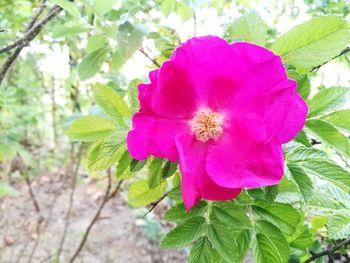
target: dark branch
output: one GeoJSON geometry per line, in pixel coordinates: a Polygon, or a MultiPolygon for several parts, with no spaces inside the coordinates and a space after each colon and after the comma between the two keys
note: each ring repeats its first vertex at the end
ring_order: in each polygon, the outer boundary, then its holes
{"type": "Polygon", "coordinates": [[[69,263],[73,263],[76,259],[80,253],[88,239],[91,230],[94,225],[98,220],[103,209],[105,205],[112,197],[116,195],[116,194],[119,190],[123,181],[119,181],[119,182],[116,188],[112,193],[110,196],[111,185],[112,183],[111,173],[109,169],[108,176],[108,184],[106,192],[102,202],[99,207],[95,215],[87,228],[81,241],[78,247],[75,251],[74,254],[69,261],[69,263]]]}
{"type": "Polygon", "coordinates": [[[143,48],[140,48],[139,51],[147,58],[156,66],[159,68],[162,66],[156,61],[156,60],[152,58],[145,52],[143,48]]]}
{"type": "Polygon", "coordinates": [[[328,255],[333,255],[334,253],[335,252],[342,247],[347,245],[350,244],[350,239],[347,239],[328,249],[318,253],[312,253],[312,257],[309,258],[305,261],[302,263],[309,263],[313,261],[318,258],[328,255]]]}
{"type": "Polygon", "coordinates": [[[151,212],[155,209],[158,204],[167,196],[167,193],[165,193],[161,198],[156,201],[152,203],[151,204],[151,208],[145,213],[144,218],[151,212]]]}
{"type": "MultiPolygon", "coordinates": [[[[0,72],[0,87],[7,73],[11,66],[17,58],[24,47],[28,45],[41,31],[46,24],[59,14],[59,13],[62,9],[62,8],[56,5],[50,11],[47,16],[40,21],[40,22],[35,25],[34,25],[41,13],[40,8],[39,9],[39,15],[38,17],[38,13],[37,13],[29,24],[27,28],[27,30],[30,25],[33,25],[32,26],[26,33],[20,44],[17,44],[16,48],[12,54],[5,62],[0,72]]],[[[45,9],[45,4],[44,6],[40,6],[45,9]]]]}
{"type": "Polygon", "coordinates": [[[333,60],[341,56],[346,54],[346,53],[350,52],[350,47],[346,47],[342,52],[341,50],[341,53],[331,59],[327,61],[322,64],[312,68],[311,71],[317,71],[319,68],[333,60]]]}

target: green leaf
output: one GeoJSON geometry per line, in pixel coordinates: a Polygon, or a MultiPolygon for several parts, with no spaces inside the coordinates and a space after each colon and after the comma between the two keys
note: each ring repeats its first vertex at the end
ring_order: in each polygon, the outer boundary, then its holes
{"type": "Polygon", "coordinates": [[[334,149],[343,154],[347,156],[350,156],[350,148],[349,139],[344,135],[340,132],[333,126],[324,121],[314,119],[316,120],[307,120],[305,129],[314,136],[327,146],[334,148],[334,149]]]}
{"type": "Polygon", "coordinates": [[[142,170],[142,168],[146,165],[147,161],[148,160],[138,160],[132,159],[131,163],[130,164],[130,171],[133,173],[135,173],[141,170],[142,170]]]}
{"type": "Polygon", "coordinates": [[[176,222],[177,221],[186,220],[193,217],[199,216],[203,216],[205,213],[207,209],[207,205],[205,201],[200,201],[196,206],[192,207],[190,211],[188,213],[183,203],[178,204],[170,208],[164,216],[164,219],[170,221],[176,222]]]}
{"type": "Polygon", "coordinates": [[[301,147],[297,147],[296,149],[290,152],[286,155],[286,159],[287,163],[296,162],[300,162],[312,159],[324,159],[328,158],[328,156],[325,152],[318,150],[314,148],[301,147]]]}
{"type": "Polygon", "coordinates": [[[280,230],[270,223],[265,221],[257,221],[255,225],[256,233],[255,237],[252,241],[252,246],[254,259],[256,263],[270,263],[272,262],[277,263],[284,263],[288,262],[289,256],[289,247],[287,242],[280,230]]]}
{"type": "Polygon", "coordinates": [[[125,150],[123,154],[121,156],[118,162],[118,164],[116,168],[116,177],[119,179],[129,179],[131,175],[131,173],[129,169],[131,163],[133,159],[132,158],[128,151],[129,150],[125,150]]]}
{"type": "Polygon", "coordinates": [[[212,263],[213,251],[212,247],[207,237],[202,237],[194,243],[189,258],[189,263],[212,263]]]}
{"type": "Polygon", "coordinates": [[[350,132],[350,109],[345,109],[347,110],[342,110],[332,113],[329,115],[323,117],[322,119],[327,122],[345,131],[350,132]]]}
{"type": "Polygon", "coordinates": [[[246,255],[250,245],[252,233],[252,231],[248,229],[246,229],[240,233],[236,240],[237,242],[239,253],[239,262],[243,262],[244,259],[246,255]]]}
{"type": "Polygon", "coordinates": [[[193,12],[191,8],[186,4],[182,2],[177,1],[176,12],[181,18],[184,21],[186,21],[192,18],[193,16],[193,12]]]}
{"type": "Polygon", "coordinates": [[[277,39],[270,49],[276,53],[282,56],[285,62],[301,68],[311,68],[322,64],[336,56],[346,47],[349,41],[348,22],[339,16],[322,16],[313,19],[298,26],[289,31],[277,39]]]}
{"type": "Polygon", "coordinates": [[[350,173],[345,170],[336,164],[328,161],[322,160],[309,160],[311,161],[304,162],[302,163],[302,167],[308,172],[317,176],[321,178],[343,186],[344,187],[350,190],[350,173]]]}
{"type": "Polygon", "coordinates": [[[167,186],[167,182],[166,181],[157,187],[151,190],[148,186],[147,180],[141,180],[131,185],[128,192],[128,202],[131,206],[136,207],[142,207],[147,205],[161,198],[165,191],[167,186]]]}
{"type": "Polygon", "coordinates": [[[162,169],[163,159],[156,158],[152,158],[152,159],[148,166],[148,184],[151,189],[155,188],[156,187],[163,182],[164,182],[164,178],[162,176],[162,169]]]}
{"type": "MultiPolygon", "coordinates": [[[[230,201],[224,202],[220,201],[222,202],[215,202],[214,204],[213,211],[217,211],[216,208],[218,208],[222,211],[223,211],[235,221],[239,223],[239,227],[246,229],[247,228],[251,228],[251,225],[249,217],[247,215],[247,211],[244,209],[234,204],[230,201]]],[[[214,213],[211,214],[213,214],[220,220],[224,222],[226,221],[218,214],[214,213]]],[[[232,219],[228,219],[231,220],[233,220],[232,219]]]]}
{"type": "Polygon", "coordinates": [[[324,114],[338,109],[344,105],[349,101],[350,97],[350,88],[338,87],[334,87],[332,88],[324,89],[319,92],[314,96],[308,102],[309,109],[308,118],[322,115],[324,114]]]}
{"type": "Polygon", "coordinates": [[[107,119],[101,117],[95,116],[89,116],[83,117],[78,119],[74,121],[70,128],[66,132],[71,141],[78,141],[87,142],[94,141],[105,138],[111,135],[116,129],[115,125],[107,119]]]}
{"type": "Polygon", "coordinates": [[[229,262],[238,262],[239,255],[239,251],[237,243],[236,238],[239,232],[232,232],[228,225],[218,220],[215,220],[215,217],[211,217],[211,224],[208,225],[208,236],[210,241],[212,245],[215,249],[223,258],[229,262]]]}
{"type": "Polygon", "coordinates": [[[85,80],[90,78],[94,76],[95,74],[99,72],[105,60],[107,53],[108,49],[106,48],[101,48],[87,55],[81,62],[78,67],[78,72],[81,80],[85,80]]]}
{"type": "Polygon", "coordinates": [[[119,49],[116,49],[113,54],[112,56],[111,65],[111,71],[114,72],[118,72],[123,65],[125,64],[126,60],[121,54],[119,49]]]}
{"type": "Polygon", "coordinates": [[[252,12],[247,13],[237,19],[229,26],[228,30],[228,34],[231,40],[236,41],[243,41],[253,43],[260,45],[264,45],[266,41],[266,28],[265,23],[257,12],[252,11],[252,12]]]}
{"type": "Polygon", "coordinates": [[[53,3],[59,6],[69,13],[75,17],[79,18],[80,17],[80,13],[78,9],[74,3],[68,0],[51,0],[52,2],[53,3]]]}
{"type": "Polygon", "coordinates": [[[107,169],[111,166],[116,163],[120,156],[120,151],[122,145],[124,145],[125,141],[126,131],[121,132],[113,133],[110,137],[103,141],[98,143],[89,151],[88,156],[88,166],[91,171],[97,170],[103,170],[107,169]]]}
{"type": "Polygon", "coordinates": [[[111,117],[115,123],[122,126],[126,126],[123,120],[123,117],[131,117],[132,114],[128,106],[121,96],[116,92],[107,86],[101,85],[97,85],[93,90],[95,102],[101,107],[103,111],[111,117]]]}
{"type": "Polygon", "coordinates": [[[117,42],[118,42],[120,52],[121,56],[125,59],[129,59],[142,45],[144,34],[138,27],[134,25],[127,21],[125,23],[120,25],[118,28],[117,42]]]}
{"type": "Polygon", "coordinates": [[[0,198],[4,196],[17,196],[18,194],[17,190],[15,189],[11,186],[5,182],[0,180],[0,198]]]}
{"type": "Polygon", "coordinates": [[[298,211],[288,204],[276,203],[269,205],[257,203],[260,206],[252,206],[254,213],[261,219],[263,219],[275,225],[281,231],[286,234],[290,236],[294,234],[296,227],[300,221],[300,215],[298,211]]]}
{"type": "Polygon", "coordinates": [[[129,86],[128,84],[127,96],[131,111],[134,112],[135,112],[139,110],[140,106],[138,98],[138,91],[137,87],[141,82],[141,80],[137,79],[133,79],[135,80],[130,81],[129,86]]]}
{"type": "Polygon", "coordinates": [[[176,173],[178,166],[178,162],[171,162],[167,160],[166,160],[164,164],[163,163],[162,172],[162,177],[165,179],[172,176],[176,173]]]}
{"type": "Polygon", "coordinates": [[[118,0],[95,0],[94,3],[94,9],[98,12],[100,16],[102,16],[111,10],[112,10],[112,8],[117,1],[118,0]]]}
{"type": "Polygon", "coordinates": [[[245,220],[242,220],[242,217],[246,217],[244,216],[246,215],[244,210],[236,206],[231,207],[229,210],[226,210],[216,206],[212,207],[211,215],[211,219],[213,217],[218,220],[224,224],[228,225],[232,231],[241,232],[242,230],[251,228],[250,222],[248,220],[248,224],[245,220]]]}
{"type": "Polygon", "coordinates": [[[98,35],[94,35],[90,37],[89,38],[87,44],[86,50],[87,54],[93,53],[95,51],[103,48],[107,46],[108,44],[108,40],[106,36],[102,34],[96,34],[98,35]]]}
{"type": "Polygon", "coordinates": [[[173,229],[165,236],[161,242],[161,248],[179,248],[184,247],[200,238],[204,233],[206,224],[205,223],[205,219],[202,217],[194,217],[178,225],[173,229]]]}
{"type": "Polygon", "coordinates": [[[291,173],[293,182],[297,185],[299,191],[302,197],[304,202],[307,203],[312,199],[313,195],[313,184],[311,180],[307,175],[303,169],[297,164],[288,164],[288,166],[290,173],[291,173]]]}
{"type": "Polygon", "coordinates": [[[307,147],[311,147],[312,146],[304,130],[301,130],[296,136],[294,139],[296,143],[297,142],[300,143],[307,147]]]}
{"type": "Polygon", "coordinates": [[[83,33],[89,31],[89,28],[75,21],[70,21],[62,25],[58,25],[54,26],[52,31],[54,39],[55,38],[66,37],[83,33]]]}
{"type": "Polygon", "coordinates": [[[327,227],[328,229],[329,237],[332,239],[336,240],[341,239],[345,239],[350,237],[350,214],[348,210],[339,210],[341,211],[336,211],[329,219],[327,227]]]}
{"type": "Polygon", "coordinates": [[[302,250],[306,250],[311,246],[314,241],[313,237],[312,236],[308,227],[303,225],[303,226],[298,228],[296,234],[289,242],[291,247],[293,247],[302,250]]]}
{"type": "Polygon", "coordinates": [[[174,201],[178,202],[182,201],[181,186],[176,186],[178,187],[175,187],[171,190],[168,192],[168,197],[171,197],[169,198],[176,200],[174,201]]]}
{"type": "Polygon", "coordinates": [[[161,5],[160,8],[163,13],[166,17],[170,15],[169,14],[175,11],[176,7],[176,0],[164,0],[161,5]]]}
{"type": "Polygon", "coordinates": [[[15,148],[10,145],[6,144],[0,144],[0,162],[6,160],[11,160],[14,156],[16,153],[16,152],[15,148]]]}
{"type": "Polygon", "coordinates": [[[298,83],[297,90],[300,95],[305,100],[307,100],[310,95],[311,89],[310,81],[308,75],[304,75],[301,79],[298,80],[298,83]]]}

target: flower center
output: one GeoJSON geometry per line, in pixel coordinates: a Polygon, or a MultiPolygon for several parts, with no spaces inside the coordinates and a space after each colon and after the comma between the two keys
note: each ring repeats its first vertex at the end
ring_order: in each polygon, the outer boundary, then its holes
{"type": "Polygon", "coordinates": [[[192,120],[192,131],[197,139],[203,142],[206,142],[211,139],[217,140],[220,137],[223,131],[223,122],[224,120],[222,115],[216,112],[214,112],[208,109],[206,109],[197,112],[192,120]]]}

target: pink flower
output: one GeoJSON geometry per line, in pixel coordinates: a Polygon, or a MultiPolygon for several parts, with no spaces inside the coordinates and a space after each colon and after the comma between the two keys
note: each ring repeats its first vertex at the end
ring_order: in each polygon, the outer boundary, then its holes
{"type": "Polygon", "coordinates": [[[287,78],[286,72],[279,56],[260,46],[241,42],[230,45],[225,40],[212,36],[191,39],[176,49],[171,58],[163,64],[160,69],[150,72],[151,84],[139,84],[140,110],[133,117],[133,128],[129,133],[127,139],[128,150],[135,159],[142,160],[151,155],[161,158],[166,158],[174,162],[179,160],[182,177],[182,194],[185,205],[188,210],[202,198],[210,200],[228,200],[237,196],[243,188],[253,188],[274,185],[280,181],[283,175],[284,160],[281,144],[291,141],[303,127],[308,110],[306,104],[296,91],[296,82],[287,78]]]}

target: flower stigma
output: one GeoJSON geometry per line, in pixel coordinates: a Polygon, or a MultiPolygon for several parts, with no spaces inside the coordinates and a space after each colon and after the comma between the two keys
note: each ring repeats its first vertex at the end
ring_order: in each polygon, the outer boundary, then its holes
{"type": "Polygon", "coordinates": [[[222,115],[209,109],[205,109],[197,112],[193,118],[191,123],[192,125],[192,131],[197,139],[203,142],[206,142],[212,139],[216,140],[221,136],[223,131],[224,119],[222,115]]]}

